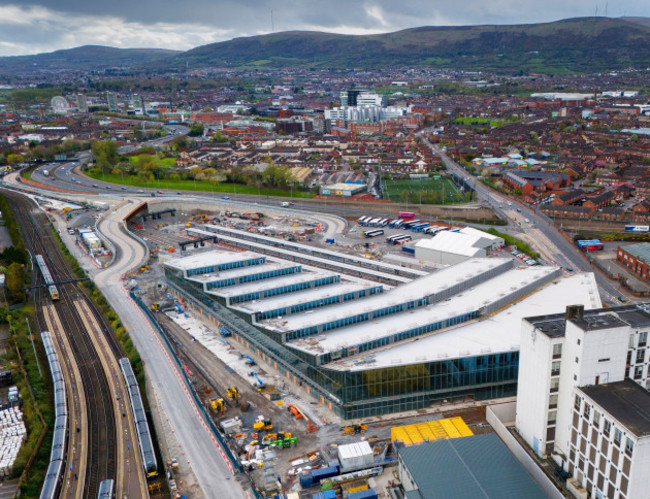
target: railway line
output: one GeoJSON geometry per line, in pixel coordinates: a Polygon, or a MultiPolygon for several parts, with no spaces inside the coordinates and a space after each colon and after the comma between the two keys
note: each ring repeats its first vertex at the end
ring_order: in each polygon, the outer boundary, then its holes
{"type": "MultiPolygon", "coordinates": [[[[86,297],[76,284],[58,286],[58,301],[52,302],[46,288],[35,287],[32,296],[36,312],[33,317],[32,331],[48,331],[48,325],[42,310],[43,306],[53,307],[61,323],[65,325],[65,331],[72,353],[73,363],[77,366],[83,385],[87,423],[86,445],[81,441],[81,448],[85,447],[85,463],[72,467],[78,471],[71,474],[70,465],[75,460],[81,459],[82,455],[67,455],[66,474],[63,485],[64,497],[96,498],[101,480],[115,478],[118,458],[116,450],[117,427],[110,387],[97,352],[75,305],[75,301],[87,301],[86,297]],[[73,485],[83,479],[83,489],[79,485],[65,488],[66,483],[73,485]]],[[[44,213],[40,212],[32,201],[12,193],[5,193],[22,230],[26,246],[34,261],[35,255],[40,254],[49,269],[52,281],[57,282],[73,279],[67,264],[57,244],[49,230],[42,230],[50,224],[44,213]]],[[[44,276],[34,268],[32,275],[32,286],[38,286],[44,276]]],[[[76,428],[70,430],[76,434],[76,428]]]]}

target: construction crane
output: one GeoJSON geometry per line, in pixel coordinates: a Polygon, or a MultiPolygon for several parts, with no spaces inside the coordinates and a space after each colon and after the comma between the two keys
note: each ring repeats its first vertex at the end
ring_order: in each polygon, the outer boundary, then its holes
{"type": "Polygon", "coordinates": [[[303,418],[307,424],[307,432],[312,432],[317,431],[319,427],[311,421],[309,417],[304,413],[300,407],[296,405],[290,404],[287,409],[298,418],[303,418]]]}
{"type": "Polygon", "coordinates": [[[237,403],[239,399],[239,392],[237,388],[238,387],[232,386],[231,387],[227,389],[227,393],[228,397],[232,399],[235,403],[237,403]]]}

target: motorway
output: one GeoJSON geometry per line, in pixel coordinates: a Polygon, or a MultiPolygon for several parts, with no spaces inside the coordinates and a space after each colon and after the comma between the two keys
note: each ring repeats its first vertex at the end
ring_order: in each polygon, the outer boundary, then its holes
{"type": "Polygon", "coordinates": [[[476,192],[477,198],[485,203],[515,226],[520,225],[526,237],[532,244],[547,260],[560,266],[569,272],[594,272],[599,288],[602,301],[611,304],[619,304],[618,297],[624,294],[622,290],[597,271],[583,254],[553,223],[548,217],[513,198],[508,197],[502,194],[479,181],[460,165],[454,161],[442,150],[428,140],[425,135],[421,133],[422,140],[436,154],[440,156],[447,170],[461,178],[466,178],[476,192]]]}

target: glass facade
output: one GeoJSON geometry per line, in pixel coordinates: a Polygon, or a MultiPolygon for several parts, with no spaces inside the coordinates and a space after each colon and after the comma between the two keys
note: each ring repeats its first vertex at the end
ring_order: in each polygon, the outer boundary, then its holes
{"type": "Polygon", "coordinates": [[[233,269],[251,265],[256,265],[265,263],[265,257],[257,257],[249,259],[224,263],[222,264],[210,265],[191,269],[187,269],[185,275],[188,277],[222,271],[233,269]]]}
{"type": "Polygon", "coordinates": [[[231,286],[238,284],[243,284],[248,282],[252,282],[301,272],[301,266],[297,266],[295,267],[286,267],[260,272],[252,273],[248,275],[243,275],[239,277],[226,278],[210,281],[206,283],[206,290],[231,286]]]}

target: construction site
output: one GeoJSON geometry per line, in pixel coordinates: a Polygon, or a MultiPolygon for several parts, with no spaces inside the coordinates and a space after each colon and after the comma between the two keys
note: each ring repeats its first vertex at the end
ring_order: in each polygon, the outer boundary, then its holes
{"type": "Polygon", "coordinates": [[[253,354],[250,346],[224,323],[217,323],[193,303],[182,298],[169,287],[161,268],[163,263],[215,247],[233,250],[225,241],[190,231],[213,225],[260,234],[283,240],[326,247],[326,226],[307,217],[269,215],[262,213],[246,213],[168,210],[160,214],[132,217],[128,228],[147,243],[150,251],[150,262],[133,275],[125,276],[128,286],[148,309],[182,366],[184,372],[210,420],[256,490],[264,497],[315,498],[347,497],[353,499],[380,497],[404,497],[397,470],[396,449],[442,439],[459,438],[493,431],[485,420],[485,410],[481,403],[468,399],[444,401],[428,408],[354,419],[344,419],[307,392],[300,381],[287,379],[286,373],[261,353],[253,354]]]}

